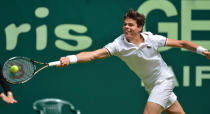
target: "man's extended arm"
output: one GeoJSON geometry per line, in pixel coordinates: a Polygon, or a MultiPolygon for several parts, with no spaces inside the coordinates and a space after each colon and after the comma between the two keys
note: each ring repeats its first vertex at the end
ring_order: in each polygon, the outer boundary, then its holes
{"type": "Polygon", "coordinates": [[[200,46],[199,46],[196,44],[192,42],[188,41],[176,40],[168,38],[166,44],[166,46],[175,47],[184,48],[193,52],[196,52],[201,54],[205,56],[209,59],[210,59],[210,52],[206,49],[200,46]]]}
{"type": "Polygon", "coordinates": [[[76,55],[72,55],[64,57],[61,57],[60,60],[61,64],[56,66],[60,67],[64,67],[67,66],[72,63],[83,63],[91,61],[98,59],[102,59],[110,56],[110,55],[107,49],[105,48],[101,48],[103,49],[94,50],[96,51],[84,52],[79,53],[76,55]]]}

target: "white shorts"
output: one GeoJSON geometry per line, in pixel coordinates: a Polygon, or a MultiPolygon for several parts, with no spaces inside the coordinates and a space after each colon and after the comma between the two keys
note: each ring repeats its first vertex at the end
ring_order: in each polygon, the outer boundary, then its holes
{"type": "Polygon", "coordinates": [[[163,81],[162,82],[157,84],[150,89],[148,101],[153,102],[159,104],[165,109],[169,108],[177,99],[177,97],[174,93],[173,91],[174,87],[174,78],[170,78],[168,79],[167,79],[163,81]]]}

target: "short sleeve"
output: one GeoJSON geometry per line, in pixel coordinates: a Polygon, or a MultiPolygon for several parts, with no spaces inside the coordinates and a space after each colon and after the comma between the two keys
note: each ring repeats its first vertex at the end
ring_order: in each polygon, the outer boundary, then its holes
{"type": "Polygon", "coordinates": [[[150,35],[150,37],[154,43],[154,44],[156,48],[163,47],[166,45],[167,38],[163,36],[159,35],[150,35]]]}
{"type": "Polygon", "coordinates": [[[158,44],[158,47],[162,47],[165,46],[167,39],[166,37],[159,35],[154,35],[155,38],[156,36],[156,40],[158,44]]]}
{"type": "Polygon", "coordinates": [[[117,44],[116,40],[112,42],[107,44],[107,45],[104,46],[104,48],[105,48],[109,51],[110,55],[117,55],[118,51],[117,48],[117,44]]]}

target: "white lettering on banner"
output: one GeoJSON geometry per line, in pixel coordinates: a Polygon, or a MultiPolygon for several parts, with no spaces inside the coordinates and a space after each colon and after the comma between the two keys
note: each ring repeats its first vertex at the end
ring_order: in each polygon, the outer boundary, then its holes
{"type": "Polygon", "coordinates": [[[68,51],[76,51],[85,49],[92,45],[92,39],[90,37],[82,35],[73,35],[69,34],[70,29],[71,30],[74,31],[78,33],[85,33],[87,31],[87,27],[81,25],[71,24],[63,24],[65,25],[60,25],[55,28],[55,32],[56,36],[62,39],[67,39],[77,41],[78,44],[75,46],[73,46],[67,43],[62,40],[56,40],[55,44],[56,46],[57,47],[63,50],[68,51]]]}
{"type": "Polygon", "coordinates": [[[30,24],[26,23],[23,24],[18,27],[17,28],[15,24],[11,24],[9,25],[5,28],[6,38],[6,50],[11,50],[15,49],[15,48],[17,44],[18,37],[21,33],[25,33],[29,31],[30,31],[31,27],[30,24]]]}
{"type": "MultiPolygon", "coordinates": [[[[191,33],[196,30],[199,31],[210,31],[210,20],[193,20],[191,19],[192,15],[192,10],[210,10],[210,1],[204,0],[181,0],[181,40],[193,41],[194,42],[205,47],[205,48],[210,49],[210,41],[208,40],[192,40],[191,33]]],[[[92,45],[92,41],[91,37],[83,35],[73,35],[69,34],[69,32],[67,29],[68,35],[60,35],[58,36],[59,32],[55,34],[61,39],[60,40],[56,40],[55,44],[57,48],[62,49],[60,50],[71,51],[82,50],[87,48],[92,45]],[[74,40],[76,41],[78,45],[74,46],[69,44],[64,40],[74,40]],[[73,50],[69,49],[69,47],[73,47],[73,50]],[[86,45],[81,45],[81,44],[85,44],[86,45]]],[[[159,10],[163,11],[166,15],[167,17],[178,16],[176,7],[169,1],[167,0],[148,0],[146,1],[140,5],[137,11],[147,16],[151,11],[155,10],[159,10]]],[[[21,24],[18,27],[13,23],[6,26],[5,30],[6,36],[6,50],[13,50],[16,48],[19,35],[22,34],[29,32],[31,30],[31,26],[29,23],[25,23],[21,24]]],[[[167,37],[175,39],[178,39],[178,22],[159,22],[158,25],[158,32],[165,33],[167,33],[167,37]]],[[[47,25],[43,24],[45,25],[41,25],[36,28],[36,50],[42,50],[46,49],[48,36],[47,35],[48,32],[47,25]]],[[[86,26],[77,24],[64,24],[62,25],[74,27],[69,29],[81,34],[82,34],[86,33],[88,28],[86,26]],[[82,28],[77,28],[80,27],[82,28]]],[[[49,14],[49,9],[45,7],[38,7],[35,11],[35,16],[38,18],[46,18],[49,14]]],[[[160,51],[166,51],[172,48],[168,47],[165,47],[167,48],[161,48],[160,51]]],[[[56,28],[61,28],[59,24],[56,28]]]]}
{"type": "MultiPolygon", "coordinates": [[[[47,44],[47,25],[40,25],[40,26],[36,28],[36,49],[39,50],[44,50],[46,48],[47,44]]],[[[49,10],[47,8],[43,7],[40,7],[36,9],[35,12],[36,17],[41,18],[46,18],[49,14],[49,10]]]]}
{"type": "Polygon", "coordinates": [[[191,35],[192,31],[210,31],[210,20],[192,20],[192,11],[195,10],[201,11],[204,10],[210,10],[210,1],[208,0],[182,0],[181,5],[182,3],[182,10],[181,17],[182,21],[181,26],[181,36],[182,40],[192,41],[198,44],[203,46],[208,49],[210,49],[210,40],[192,40],[192,36],[191,35]]]}
{"type": "Polygon", "coordinates": [[[210,72],[210,66],[197,66],[196,69],[196,85],[197,87],[201,87],[202,85],[202,80],[205,79],[210,79],[210,73],[203,73],[206,72],[210,72]]]}
{"type": "MultiPolygon", "coordinates": [[[[82,34],[86,33],[88,29],[87,28],[86,26],[77,24],[61,24],[63,25],[59,25],[55,28],[55,32],[56,36],[60,39],[55,41],[55,46],[60,49],[66,51],[74,51],[83,50],[91,46],[92,45],[92,41],[91,37],[83,35],[72,35],[68,32],[71,30],[77,33],[82,34]],[[69,40],[73,40],[77,42],[77,45],[72,46],[74,45],[69,44],[63,40],[61,39],[69,40]]],[[[13,22],[12,24],[10,24],[5,28],[6,38],[6,50],[14,50],[16,47],[18,43],[18,38],[21,34],[29,32],[31,29],[31,25],[28,23],[24,23],[20,25],[17,28],[16,26],[13,22]]],[[[45,25],[41,25],[36,28],[36,50],[40,51],[45,49],[47,45],[47,41],[48,37],[47,34],[48,32],[47,25],[43,24],[45,25]]],[[[48,8],[44,7],[40,7],[35,10],[35,16],[38,18],[46,18],[49,14],[49,12],[48,8]]]]}

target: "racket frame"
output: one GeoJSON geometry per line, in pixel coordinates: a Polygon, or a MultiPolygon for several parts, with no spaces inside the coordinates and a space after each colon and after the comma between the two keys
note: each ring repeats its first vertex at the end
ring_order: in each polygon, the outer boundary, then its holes
{"type": "Polygon", "coordinates": [[[6,80],[8,82],[11,84],[21,84],[26,82],[33,78],[37,73],[46,68],[50,66],[48,65],[50,64],[46,63],[35,61],[27,57],[18,56],[14,56],[16,57],[13,57],[7,60],[4,64],[4,65],[9,61],[16,59],[20,59],[19,58],[24,60],[29,61],[33,64],[34,70],[33,68],[34,71],[32,75],[27,79],[22,81],[16,82],[10,82],[7,78],[7,77],[3,75],[3,76],[6,80]],[[35,64],[45,65],[42,67],[37,70],[37,68],[35,64]]]}

